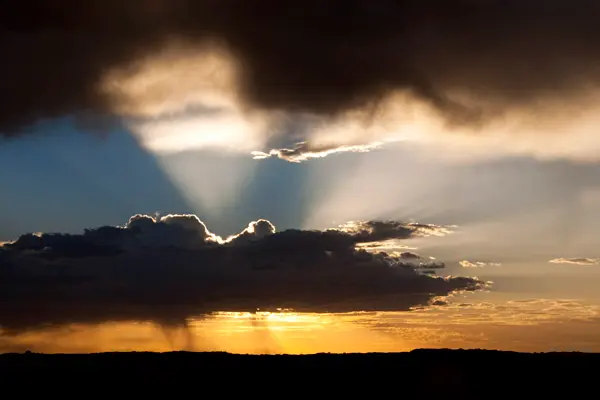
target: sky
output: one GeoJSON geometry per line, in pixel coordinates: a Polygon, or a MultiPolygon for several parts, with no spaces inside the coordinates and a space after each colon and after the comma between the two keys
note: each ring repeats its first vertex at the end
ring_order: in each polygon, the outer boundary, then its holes
{"type": "Polygon", "coordinates": [[[600,74],[600,30],[594,18],[597,3],[538,2],[396,1],[306,2],[300,10],[281,0],[243,8],[239,0],[182,2],[145,1],[135,5],[91,0],[87,6],[65,3],[55,9],[36,1],[11,7],[1,32],[9,61],[0,65],[0,95],[11,100],[0,113],[0,301],[0,350],[78,351],[191,349],[248,352],[400,351],[418,347],[483,347],[530,351],[559,349],[600,351],[599,253],[600,207],[600,142],[597,134],[600,74]]]}
{"type": "Polygon", "coordinates": [[[123,128],[101,138],[81,132],[67,119],[39,125],[42,134],[5,141],[0,145],[2,180],[8,188],[1,199],[3,210],[0,237],[9,242],[28,232],[82,233],[83,229],[105,225],[124,225],[132,214],[194,213],[215,233],[224,237],[240,231],[248,222],[262,217],[272,222],[279,232],[289,228],[329,229],[351,220],[408,220],[452,226],[453,233],[443,237],[414,238],[400,244],[417,253],[446,263],[444,274],[474,276],[493,282],[488,291],[449,301],[450,305],[425,311],[380,312],[373,314],[306,314],[290,312],[263,315],[219,313],[185,327],[130,321],[74,323],[67,331],[63,322],[50,329],[28,329],[2,339],[1,348],[9,351],[30,348],[51,352],[68,352],[143,349],[161,351],[182,348],[246,352],[403,351],[418,347],[489,347],[527,351],[559,349],[600,350],[594,338],[600,325],[580,320],[596,315],[600,300],[597,294],[598,266],[548,262],[559,258],[597,258],[600,164],[559,159],[543,160],[520,155],[464,162],[438,156],[438,150],[405,142],[366,153],[342,153],[297,164],[278,159],[254,160],[250,155],[198,150],[163,155],[144,148],[132,133],[123,128]],[[528,332],[540,325],[552,330],[546,343],[528,332]],[[582,333],[561,331],[564,318],[582,333]],[[509,306],[520,321],[506,321],[509,306]],[[355,338],[340,343],[339,337],[355,338]],[[467,322],[457,323],[457,314],[467,322]]]}

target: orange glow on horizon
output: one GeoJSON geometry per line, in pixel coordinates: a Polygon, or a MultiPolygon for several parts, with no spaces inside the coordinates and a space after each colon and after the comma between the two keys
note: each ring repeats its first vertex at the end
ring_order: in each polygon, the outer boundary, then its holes
{"type": "Polygon", "coordinates": [[[581,350],[588,351],[600,351],[600,346],[595,339],[600,331],[599,317],[600,307],[569,300],[522,299],[523,300],[494,303],[486,302],[471,304],[457,302],[444,307],[433,307],[406,312],[366,312],[339,314],[298,313],[286,310],[275,312],[218,312],[204,318],[190,319],[186,326],[170,327],[147,322],[119,322],[90,325],[77,324],[26,332],[14,335],[0,335],[0,352],[10,352],[79,353],[115,351],[144,351],[163,352],[176,350],[199,351],[222,351],[247,354],[310,354],[324,352],[340,353],[349,352],[388,352],[409,351],[416,348],[486,348],[521,351],[581,350]]]}

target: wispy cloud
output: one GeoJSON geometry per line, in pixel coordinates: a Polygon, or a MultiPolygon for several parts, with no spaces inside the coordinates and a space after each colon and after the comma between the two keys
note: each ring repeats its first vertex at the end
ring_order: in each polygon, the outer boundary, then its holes
{"type": "Polygon", "coordinates": [[[273,149],[268,152],[254,151],[251,153],[254,159],[264,159],[272,157],[276,157],[290,162],[299,163],[311,159],[318,158],[322,158],[335,153],[354,152],[369,152],[382,146],[383,142],[377,142],[359,145],[333,145],[329,146],[321,145],[322,146],[313,145],[308,142],[301,142],[291,149],[287,148],[273,149]]]}
{"type": "Polygon", "coordinates": [[[460,266],[464,268],[479,268],[490,267],[501,266],[501,263],[490,262],[474,261],[463,260],[459,261],[460,266]]]}
{"type": "Polygon", "coordinates": [[[600,265],[600,258],[556,258],[549,261],[550,263],[559,264],[564,264],[585,265],[600,265]]]}

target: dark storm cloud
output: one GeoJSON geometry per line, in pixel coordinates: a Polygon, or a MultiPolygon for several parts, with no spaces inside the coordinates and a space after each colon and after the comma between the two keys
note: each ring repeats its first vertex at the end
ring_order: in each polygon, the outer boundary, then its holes
{"type": "Polygon", "coordinates": [[[208,40],[215,40],[232,54],[239,68],[238,90],[245,107],[332,115],[354,108],[371,107],[391,92],[407,90],[431,104],[453,121],[476,121],[482,113],[502,111],[508,107],[535,103],[541,98],[567,98],[597,84],[600,79],[600,26],[597,22],[600,6],[597,1],[501,0],[313,0],[296,1],[278,0],[136,0],[8,0],[0,13],[0,39],[3,61],[0,65],[0,94],[4,104],[0,111],[0,131],[5,135],[14,134],[34,120],[78,112],[93,116],[114,111],[111,98],[104,96],[98,86],[105,74],[116,68],[127,68],[134,61],[158,51],[168,40],[177,39],[198,50],[208,40]],[[473,97],[481,108],[471,108],[456,94],[473,97]]]}
{"type": "Polygon", "coordinates": [[[356,249],[357,237],[339,230],[313,231],[291,230],[276,232],[272,224],[265,220],[254,221],[244,231],[225,240],[213,236],[195,216],[169,216],[156,219],[146,216],[133,216],[125,227],[104,227],[86,230],[82,235],[24,235],[13,243],[0,247],[0,327],[7,332],[58,324],[96,322],[115,320],[153,320],[164,324],[181,323],[187,317],[219,310],[249,311],[282,307],[305,311],[405,310],[427,304],[437,296],[444,296],[458,290],[478,290],[486,284],[474,278],[430,276],[417,271],[423,266],[410,263],[405,257],[382,253],[372,253],[356,249]]]}

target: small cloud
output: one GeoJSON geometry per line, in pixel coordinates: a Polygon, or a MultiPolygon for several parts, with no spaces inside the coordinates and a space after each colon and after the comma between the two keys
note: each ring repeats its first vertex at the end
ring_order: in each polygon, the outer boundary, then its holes
{"type": "Polygon", "coordinates": [[[251,152],[254,159],[264,159],[272,157],[276,157],[291,162],[298,163],[315,158],[322,158],[335,153],[352,152],[368,152],[381,147],[383,143],[377,142],[365,144],[349,145],[313,145],[307,142],[299,142],[291,149],[287,148],[273,149],[268,152],[255,151],[251,152]]]}
{"type": "Polygon", "coordinates": [[[600,258],[556,258],[549,261],[550,263],[559,264],[587,265],[589,266],[592,265],[600,265],[600,258]]]}
{"type": "Polygon", "coordinates": [[[404,252],[400,253],[400,258],[407,259],[418,259],[422,258],[417,254],[412,252],[404,252]]]}
{"type": "Polygon", "coordinates": [[[489,262],[484,262],[478,261],[472,262],[467,260],[458,261],[462,268],[475,268],[492,267],[501,266],[501,263],[489,262]]]}
{"type": "Polygon", "coordinates": [[[379,242],[394,239],[407,239],[413,237],[440,236],[444,236],[452,232],[451,227],[431,224],[409,223],[393,221],[365,221],[359,222],[355,221],[351,221],[338,227],[336,230],[349,234],[359,243],[379,242]]]}
{"type": "Polygon", "coordinates": [[[358,243],[357,242],[356,247],[368,251],[372,252],[379,251],[384,251],[388,252],[393,251],[416,250],[416,248],[401,244],[395,239],[391,240],[379,241],[374,242],[358,243]]]}

